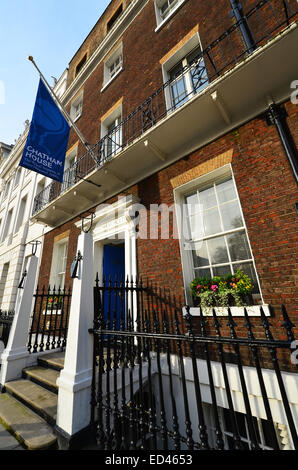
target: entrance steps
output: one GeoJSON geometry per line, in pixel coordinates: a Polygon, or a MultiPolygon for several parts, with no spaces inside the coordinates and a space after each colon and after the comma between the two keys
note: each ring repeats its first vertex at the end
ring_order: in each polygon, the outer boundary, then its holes
{"type": "Polygon", "coordinates": [[[64,352],[57,353],[50,353],[39,358],[36,366],[30,367],[23,370],[23,378],[18,380],[12,381],[5,384],[5,393],[0,394],[0,421],[13,436],[28,450],[57,449],[57,438],[53,432],[53,428],[56,423],[57,406],[58,396],[58,389],[56,383],[64,364],[64,352]]]}

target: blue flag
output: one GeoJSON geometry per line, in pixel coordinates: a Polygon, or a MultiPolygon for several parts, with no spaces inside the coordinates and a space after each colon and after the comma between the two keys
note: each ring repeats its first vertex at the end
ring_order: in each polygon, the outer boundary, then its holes
{"type": "Polygon", "coordinates": [[[54,180],[61,182],[63,181],[63,176],[66,150],[68,142],[70,127],[67,121],[54,101],[41,78],[40,80],[32,120],[23,154],[20,163],[21,166],[46,176],[54,180]]]}

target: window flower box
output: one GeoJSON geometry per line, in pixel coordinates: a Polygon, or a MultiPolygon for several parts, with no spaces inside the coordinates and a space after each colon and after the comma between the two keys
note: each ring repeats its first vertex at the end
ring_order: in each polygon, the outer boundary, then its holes
{"type": "MultiPolygon", "coordinates": [[[[270,309],[268,304],[264,304],[262,305],[238,306],[229,307],[232,317],[242,317],[245,315],[244,310],[245,307],[248,315],[249,316],[261,316],[260,308],[262,307],[265,316],[270,316],[270,309]]],[[[228,307],[206,307],[203,310],[203,316],[212,316],[213,314],[212,308],[214,308],[215,312],[217,316],[224,316],[222,317],[228,316],[228,307]]],[[[196,316],[200,316],[200,307],[190,307],[190,314],[195,317],[196,316]]],[[[185,308],[183,309],[183,313],[185,316],[187,312],[185,308]]]]}
{"type": "MultiPolygon", "coordinates": [[[[253,283],[249,277],[238,269],[234,274],[229,274],[225,276],[216,276],[212,278],[204,277],[195,279],[191,282],[190,286],[193,299],[193,307],[189,313],[197,315],[200,313],[200,306],[204,315],[212,315],[212,309],[215,308],[215,312],[222,316],[227,316],[229,307],[233,316],[244,316],[244,306],[249,315],[260,315],[260,306],[254,304],[252,293],[254,289],[253,283]]],[[[268,305],[262,305],[265,315],[270,315],[269,309],[268,305]]]]}

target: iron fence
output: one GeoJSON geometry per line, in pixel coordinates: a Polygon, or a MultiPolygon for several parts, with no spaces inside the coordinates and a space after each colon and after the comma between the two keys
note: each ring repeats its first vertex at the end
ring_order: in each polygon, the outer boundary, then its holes
{"type": "Polygon", "coordinates": [[[70,288],[54,288],[42,286],[41,292],[37,286],[34,296],[34,303],[28,340],[28,352],[35,353],[59,348],[63,348],[66,346],[71,297],[71,292],[70,288]]]}
{"type": "Polygon", "coordinates": [[[240,62],[256,49],[275,36],[297,18],[297,2],[293,0],[263,0],[260,1],[214,41],[202,49],[198,49],[185,66],[178,67],[170,73],[170,79],[164,83],[149,97],[130,113],[110,132],[102,138],[87,152],[75,161],[64,173],[63,183],[53,182],[35,197],[33,215],[39,211],[97,168],[101,168],[106,162],[115,157],[118,152],[125,148],[158,122],[201,91],[211,82],[222,75],[240,62]],[[249,31],[251,39],[249,46],[243,39],[243,26],[249,31]]]}
{"type": "Polygon", "coordinates": [[[9,336],[10,331],[13,320],[15,314],[14,310],[8,311],[4,311],[0,309],[0,341],[2,341],[4,345],[4,347],[6,347],[8,342],[9,336]]]}
{"type": "Polygon", "coordinates": [[[201,308],[199,317],[193,317],[188,306],[183,316],[181,304],[165,291],[154,289],[138,280],[114,281],[109,280],[101,285],[97,282],[94,290],[95,306],[94,328],[90,331],[94,336],[94,358],[91,409],[91,421],[99,449],[112,450],[131,449],[169,450],[232,449],[283,449],[279,433],[280,424],[272,410],[272,396],[268,390],[268,376],[270,376],[269,389],[275,381],[281,397],[279,413],[284,414],[292,448],[298,448],[296,429],[292,409],[284,380],[283,370],[297,370],[290,360],[291,346],[294,340],[293,326],[283,305],[282,312],[284,336],[274,339],[269,321],[261,307],[259,319],[249,317],[245,307],[243,319],[237,317],[237,324],[229,309],[227,317],[219,317],[213,308],[213,318],[205,317],[201,308]],[[263,418],[258,418],[254,401],[255,390],[259,390],[259,407],[264,408],[263,418]],[[235,388],[235,379],[243,401],[243,410],[239,411],[235,388]],[[252,390],[251,379],[248,370],[253,373],[255,382],[252,390]],[[220,375],[223,382],[217,383],[220,375]]]}

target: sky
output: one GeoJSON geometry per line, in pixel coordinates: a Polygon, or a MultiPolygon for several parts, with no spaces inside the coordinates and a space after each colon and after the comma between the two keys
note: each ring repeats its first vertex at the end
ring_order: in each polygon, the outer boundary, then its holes
{"type": "Polygon", "coordinates": [[[53,82],[52,76],[59,78],[67,67],[71,59],[78,49],[111,0],[0,0],[0,141],[9,144],[14,144],[15,141],[24,130],[25,119],[31,120],[39,81],[39,75],[34,67],[27,58],[30,54],[51,86],[53,82]]]}

